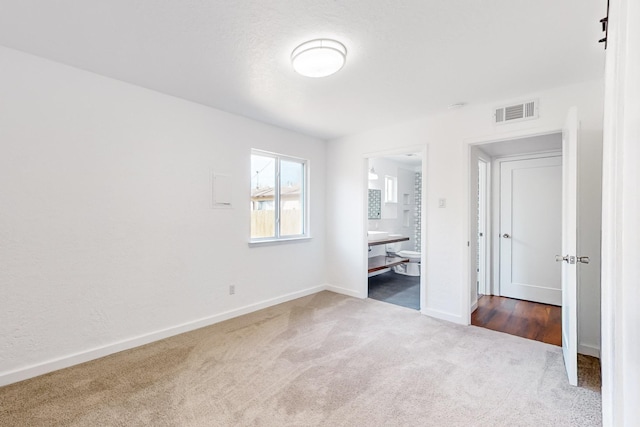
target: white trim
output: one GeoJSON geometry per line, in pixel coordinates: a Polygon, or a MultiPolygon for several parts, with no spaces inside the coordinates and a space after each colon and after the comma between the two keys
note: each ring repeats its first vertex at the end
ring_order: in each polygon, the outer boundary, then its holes
{"type": "Polygon", "coordinates": [[[364,213],[363,220],[363,231],[362,235],[363,243],[361,254],[360,282],[356,287],[357,291],[349,291],[359,298],[368,298],[368,271],[369,245],[368,236],[369,226],[368,203],[368,198],[369,182],[368,178],[369,164],[369,157],[364,156],[362,160],[363,164],[362,178],[361,182],[365,182],[364,187],[362,205],[362,209],[364,213]]]}
{"type": "Polygon", "coordinates": [[[248,247],[254,247],[275,245],[291,243],[298,243],[308,241],[313,238],[310,236],[304,236],[302,237],[296,237],[275,239],[257,240],[248,242],[248,247]]]}
{"type": "Polygon", "coordinates": [[[542,136],[560,133],[562,132],[562,128],[552,127],[546,127],[542,128],[536,128],[535,130],[529,129],[520,130],[501,133],[498,135],[493,135],[481,137],[476,137],[464,138],[463,141],[466,145],[483,145],[491,143],[508,141],[525,138],[542,136]]]}
{"type": "Polygon", "coordinates": [[[438,319],[462,325],[468,325],[469,323],[464,320],[463,316],[456,314],[446,312],[431,308],[421,309],[421,314],[438,319]]]}
{"type": "Polygon", "coordinates": [[[492,275],[490,285],[491,295],[500,296],[500,288],[499,284],[500,278],[500,238],[499,234],[500,226],[500,177],[500,163],[496,160],[492,159],[491,166],[491,186],[492,197],[491,202],[491,216],[489,220],[492,232],[491,239],[491,263],[492,275]]]}
{"type": "Polygon", "coordinates": [[[332,285],[330,284],[326,284],[325,289],[332,292],[344,295],[361,299],[363,299],[367,298],[367,293],[362,294],[362,292],[360,291],[355,291],[351,289],[341,287],[332,285]]]}
{"type": "Polygon", "coordinates": [[[578,347],[578,353],[581,354],[598,358],[600,358],[600,349],[598,346],[594,345],[580,344],[579,342],[578,347]]]}
{"type": "Polygon", "coordinates": [[[624,132],[624,94],[626,81],[625,76],[626,44],[625,37],[629,18],[626,18],[626,0],[610,0],[610,10],[605,67],[605,81],[603,131],[602,207],[601,258],[601,332],[602,422],[603,426],[616,426],[623,425],[624,413],[624,361],[622,355],[623,335],[619,323],[622,291],[619,274],[621,251],[619,247],[623,228],[619,223],[621,219],[622,201],[621,195],[622,179],[621,151],[624,147],[624,138],[619,134],[624,132]]]}
{"type": "Polygon", "coordinates": [[[610,0],[606,60],[603,149],[602,218],[602,308],[601,345],[603,426],[636,425],[640,416],[640,364],[640,342],[637,338],[637,329],[640,324],[637,308],[640,291],[637,283],[640,270],[637,260],[640,255],[640,228],[637,220],[640,215],[640,189],[637,185],[638,177],[640,126],[637,119],[640,114],[640,85],[637,77],[640,71],[639,43],[640,25],[640,5],[637,1],[623,0],[610,0]]]}
{"type": "Polygon", "coordinates": [[[211,325],[236,317],[299,298],[317,293],[328,289],[328,285],[322,285],[294,292],[210,316],[146,334],[122,340],[109,344],[60,357],[44,362],[10,371],[0,373],[0,386],[3,386],[96,359],[180,334],[211,325]]]}
{"type": "Polygon", "coordinates": [[[427,277],[427,269],[429,265],[427,255],[428,255],[427,244],[428,233],[427,212],[427,202],[429,194],[428,189],[428,145],[424,145],[422,152],[421,177],[422,178],[421,185],[421,246],[420,295],[420,307],[426,307],[427,303],[426,297],[428,284],[427,277]]]}
{"type": "Polygon", "coordinates": [[[479,294],[486,295],[489,282],[489,270],[490,254],[488,242],[490,238],[489,231],[490,214],[489,210],[490,204],[490,193],[489,189],[490,181],[489,177],[490,169],[490,162],[485,159],[480,155],[478,155],[478,224],[483,226],[478,228],[478,234],[475,238],[475,242],[470,237],[470,242],[475,243],[478,248],[478,258],[480,270],[477,275],[477,281],[478,283],[476,295],[476,301],[472,304],[471,313],[477,308],[477,302],[479,294]],[[479,232],[483,233],[482,244],[478,244],[480,237],[479,232]],[[480,166],[481,162],[484,167],[484,172],[480,166]]]}
{"type": "Polygon", "coordinates": [[[498,163],[509,161],[527,160],[534,159],[553,157],[562,157],[562,150],[547,150],[549,151],[530,153],[524,153],[511,155],[499,156],[494,157],[493,160],[498,163]]]}
{"type": "Polygon", "coordinates": [[[484,295],[493,295],[493,285],[494,281],[493,276],[493,254],[492,250],[494,244],[493,227],[492,219],[494,214],[492,201],[494,197],[493,182],[493,169],[492,158],[485,153],[480,149],[478,159],[486,163],[486,176],[485,217],[485,272],[484,295]]]}
{"type": "Polygon", "coordinates": [[[478,307],[478,302],[479,298],[471,305],[470,312],[473,313],[478,307]]]}

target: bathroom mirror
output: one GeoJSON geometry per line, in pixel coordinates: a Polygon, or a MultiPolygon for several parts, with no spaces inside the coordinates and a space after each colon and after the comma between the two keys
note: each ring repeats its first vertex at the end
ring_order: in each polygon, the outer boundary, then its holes
{"type": "Polygon", "coordinates": [[[381,219],[381,201],[382,197],[381,194],[381,190],[377,189],[368,189],[368,219],[381,219]]]}

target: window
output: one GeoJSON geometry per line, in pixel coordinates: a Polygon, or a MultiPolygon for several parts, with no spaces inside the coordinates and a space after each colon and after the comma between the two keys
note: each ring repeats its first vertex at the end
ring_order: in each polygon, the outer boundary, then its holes
{"type": "Polygon", "coordinates": [[[292,239],[307,236],[306,203],[307,194],[306,185],[307,161],[304,160],[256,150],[252,150],[251,159],[251,242],[292,239]]]}
{"type": "Polygon", "coordinates": [[[385,203],[397,203],[397,177],[393,176],[385,176],[385,203]]]}

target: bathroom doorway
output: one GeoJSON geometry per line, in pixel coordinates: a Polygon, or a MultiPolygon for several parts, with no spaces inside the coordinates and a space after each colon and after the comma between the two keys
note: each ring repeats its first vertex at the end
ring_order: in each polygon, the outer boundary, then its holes
{"type": "Polygon", "coordinates": [[[367,294],[369,298],[417,310],[421,309],[421,290],[423,286],[424,267],[423,244],[423,151],[413,151],[399,154],[390,154],[367,157],[367,252],[369,268],[367,276],[367,294]]]}

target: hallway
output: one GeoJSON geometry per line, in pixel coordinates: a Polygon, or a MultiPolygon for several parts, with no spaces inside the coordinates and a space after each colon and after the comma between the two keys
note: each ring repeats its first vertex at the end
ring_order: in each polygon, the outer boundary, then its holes
{"type": "Polygon", "coordinates": [[[478,301],[478,307],[472,314],[471,325],[478,326],[558,346],[562,346],[562,330],[561,307],[533,302],[502,297],[485,295],[480,297],[478,301]]]}

